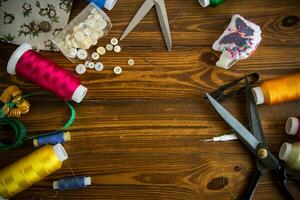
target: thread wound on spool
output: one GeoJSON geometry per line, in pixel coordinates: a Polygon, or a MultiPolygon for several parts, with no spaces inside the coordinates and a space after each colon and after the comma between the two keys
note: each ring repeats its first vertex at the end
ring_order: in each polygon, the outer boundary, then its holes
{"type": "Polygon", "coordinates": [[[68,190],[72,190],[84,188],[89,185],[91,185],[91,177],[79,176],[75,176],[73,177],[66,177],[53,182],[53,189],[62,190],[60,191],[68,190]]]}
{"type": "Polygon", "coordinates": [[[78,103],[82,101],[88,89],[80,84],[80,80],[71,73],[44,57],[40,55],[28,47],[29,44],[23,44],[12,55],[7,67],[8,72],[15,70],[16,74],[25,78],[26,79],[35,83],[41,87],[55,94],[61,98],[65,100],[73,100],[78,103]]]}
{"type": "Polygon", "coordinates": [[[34,138],[33,142],[35,148],[36,147],[42,146],[48,144],[58,144],[58,143],[62,144],[66,142],[71,140],[71,135],[69,131],[65,132],[63,131],[59,131],[59,132],[48,135],[35,138],[34,138]]]}
{"type": "Polygon", "coordinates": [[[47,145],[39,149],[28,155],[16,162],[6,167],[0,171],[0,196],[4,198],[10,198],[34,184],[41,180],[55,171],[61,168],[62,164],[62,160],[67,159],[67,154],[61,144],[53,146],[47,145]]]}

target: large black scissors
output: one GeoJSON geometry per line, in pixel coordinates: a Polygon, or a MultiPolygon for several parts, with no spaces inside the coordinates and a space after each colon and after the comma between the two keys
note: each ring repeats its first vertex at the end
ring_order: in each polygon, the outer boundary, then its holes
{"type": "Polygon", "coordinates": [[[206,94],[208,100],[218,114],[225,122],[231,129],[233,129],[238,137],[242,142],[251,152],[255,156],[256,164],[256,171],[252,181],[249,186],[247,191],[241,199],[249,200],[252,199],[254,193],[257,185],[264,174],[268,171],[273,171],[277,176],[280,181],[280,184],[282,193],[287,200],[293,200],[295,199],[288,189],[287,183],[290,179],[300,184],[300,173],[286,168],[284,162],[276,158],[270,151],[265,143],[264,136],[258,112],[253,96],[250,85],[247,82],[247,77],[246,82],[245,90],[247,102],[247,111],[249,120],[249,124],[250,130],[249,130],[244,126],[234,117],[218,102],[213,97],[208,94],[206,94]]]}

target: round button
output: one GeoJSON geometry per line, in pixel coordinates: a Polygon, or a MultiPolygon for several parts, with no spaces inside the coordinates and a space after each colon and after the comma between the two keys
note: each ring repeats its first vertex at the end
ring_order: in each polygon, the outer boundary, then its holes
{"type": "Polygon", "coordinates": [[[133,64],[134,66],[135,62],[133,59],[129,59],[128,61],[128,65],[132,66],[133,64]]]}
{"type": "Polygon", "coordinates": [[[118,75],[122,73],[122,68],[118,66],[116,66],[115,68],[114,66],[113,72],[118,75]]]}
{"type": "Polygon", "coordinates": [[[118,53],[121,52],[121,47],[118,45],[114,47],[114,51],[118,53]]]}
{"type": "Polygon", "coordinates": [[[101,14],[95,14],[94,17],[94,19],[99,21],[102,20],[103,20],[103,18],[101,14]]]}
{"type": "Polygon", "coordinates": [[[42,21],[39,26],[40,26],[40,30],[43,32],[49,32],[51,29],[51,24],[50,23],[46,21],[42,21]]]}
{"type": "Polygon", "coordinates": [[[97,62],[95,65],[95,70],[98,71],[102,71],[104,68],[104,66],[101,62],[97,62]]]}
{"type": "Polygon", "coordinates": [[[97,28],[100,30],[102,30],[106,28],[107,24],[108,23],[104,20],[99,21],[97,22],[98,24],[97,28]]]}
{"type": "Polygon", "coordinates": [[[75,58],[77,55],[77,49],[75,48],[71,48],[69,51],[69,57],[71,58],[75,58]]]}
{"type": "Polygon", "coordinates": [[[106,50],[108,51],[112,51],[114,47],[112,46],[114,45],[108,44],[106,46],[106,50]]]}
{"type": "Polygon", "coordinates": [[[106,53],[106,49],[103,47],[98,47],[97,49],[97,53],[101,55],[104,55],[106,53]]]}
{"type": "Polygon", "coordinates": [[[100,36],[100,34],[96,32],[92,32],[94,33],[91,33],[91,39],[96,40],[98,40],[100,36]]]}
{"type": "Polygon", "coordinates": [[[83,31],[85,35],[90,36],[92,32],[93,31],[89,28],[85,28],[83,31]]]}
{"type": "Polygon", "coordinates": [[[85,40],[85,36],[83,32],[79,31],[74,34],[74,38],[79,42],[81,42],[85,40]]]}
{"type": "Polygon", "coordinates": [[[94,62],[89,62],[88,64],[88,68],[93,69],[94,69],[95,65],[94,62]]]}
{"type": "Polygon", "coordinates": [[[116,38],[112,38],[110,41],[110,43],[114,46],[116,46],[118,43],[118,39],[116,38]]]}
{"type": "Polygon", "coordinates": [[[86,68],[85,65],[81,64],[78,64],[75,69],[75,71],[79,74],[84,74],[86,72],[86,68]]]}
{"type": "Polygon", "coordinates": [[[82,60],[86,59],[88,55],[87,51],[83,49],[79,49],[77,52],[77,57],[82,60]]]}
{"type": "Polygon", "coordinates": [[[85,61],[85,64],[84,64],[87,68],[88,66],[89,61],[85,61]]]}
{"type": "Polygon", "coordinates": [[[98,53],[94,52],[93,52],[91,56],[93,60],[98,60],[100,56],[99,55],[98,53]]]}

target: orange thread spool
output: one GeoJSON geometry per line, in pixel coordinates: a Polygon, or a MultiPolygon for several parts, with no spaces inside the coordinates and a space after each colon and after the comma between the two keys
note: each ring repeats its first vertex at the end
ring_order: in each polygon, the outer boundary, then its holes
{"type": "Polygon", "coordinates": [[[295,73],[297,74],[294,74],[277,78],[268,80],[262,82],[259,87],[256,87],[252,89],[253,94],[257,105],[262,104],[266,104],[271,105],[278,104],[299,99],[300,99],[300,73],[295,73]]]}

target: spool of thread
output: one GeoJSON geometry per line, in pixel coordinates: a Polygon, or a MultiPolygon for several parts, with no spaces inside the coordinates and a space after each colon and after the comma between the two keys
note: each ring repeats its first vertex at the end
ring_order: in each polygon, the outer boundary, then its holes
{"type": "Polygon", "coordinates": [[[107,10],[111,10],[115,5],[117,2],[117,0],[88,0],[86,1],[95,3],[98,7],[102,8],[106,8],[107,10]]]}
{"type": "Polygon", "coordinates": [[[68,158],[68,156],[65,150],[61,144],[54,145],[56,146],[47,145],[39,149],[28,155],[16,162],[8,166],[0,171],[0,198],[10,198],[34,184],[41,180],[52,173],[60,169],[62,165],[62,162],[68,158]]]}
{"type": "Polygon", "coordinates": [[[71,135],[69,131],[63,132],[65,131],[59,131],[59,132],[44,136],[38,137],[33,139],[33,143],[34,147],[39,147],[48,144],[58,144],[58,143],[62,144],[66,142],[71,140],[71,135]]]}
{"type": "Polygon", "coordinates": [[[286,127],[285,125],[286,133],[289,135],[295,135],[300,141],[300,117],[289,117],[286,122],[286,127]]]}
{"type": "Polygon", "coordinates": [[[295,170],[300,170],[300,143],[298,142],[296,143],[291,144],[289,143],[284,143],[281,147],[279,153],[279,158],[284,161],[285,161],[288,167],[295,170]]]}
{"type": "Polygon", "coordinates": [[[31,44],[25,43],[18,47],[12,55],[7,65],[7,72],[12,75],[16,74],[30,81],[35,83],[41,87],[55,94],[61,98],[65,100],[73,100],[78,103],[82,101],[87,92],[87,88],[80,84],[80,80],[68,71],[44,57],[40,55],[32,49],[31,44]]]}
{"type": "Polygon", "coordinates": [[[75,176],[73,177],[66,177],[53,182],[53,189],[58,190],[64,191],[65,190],[72,190],[84,188],[89,185],[91,185],[91,177],[79,176],[75,176]]]}
{"type": "Polygon", "coordinates": [[[262,82],[259,87],[254,87],[252,90],[254,97],[255,100],[257,105],[262,104],[266,104],[271,105],[278,104],[286,102],[295,100],[300,99],[300,73],[297,73],[290,75],[268,80],[262,82]]]}
{"type": "Polygon", "coordinates": [[[202,7],[205,7],[210,6],[215,7],[223,3],[225,0],[198,0],[202,7]]]}

